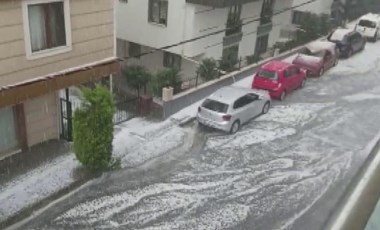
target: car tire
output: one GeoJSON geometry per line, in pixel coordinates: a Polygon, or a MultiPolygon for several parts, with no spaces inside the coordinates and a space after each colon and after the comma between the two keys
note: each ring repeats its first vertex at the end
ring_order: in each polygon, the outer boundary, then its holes
{"type": "Polygon", "coordinates": [[[285,90],[281,93],[280,97],[280,101],[284,101],[286,97],[286,91],[285,90]]]}
{"type": "Polygon", "coordinates": [[[268,100],[264,105],[262,110],[262,114],[267,114],[270,108],[270,103],[268,100]]]}
{"type": "Polygon", "coordinates": [[[304,88],[306,84],[306,79],[303,79],[301,83],[301,84],[300,88],[304,88]]]}
{"type": "Polygon", "coordinates": [[[353,54],[353,50],[351,49],[348,51],[347,58],[350,58],[353,54]]]}
{"type": "Polygon", "coordinates": [[[319,77],[323,76],[324,72],[324,68],[322,67],[319,71],[318,75],[319,77]]]}
{"type": "Polygon", "coordinates": [[[339,58],[337,56],[336,59],[334,63],[334,67],[338,65],[339,62],[339,58]]]}
{"type": "Polygon", "coordinates": [[[230,132],[230,134],[234,134],[239,131],[240,127],[240,122],[241,121],[237,120],[231,125],[230,132]]]}

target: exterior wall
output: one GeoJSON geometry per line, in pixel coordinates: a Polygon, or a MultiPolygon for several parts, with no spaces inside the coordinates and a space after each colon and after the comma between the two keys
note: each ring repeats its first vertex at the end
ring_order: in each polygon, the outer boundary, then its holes
{"type": "Polygon", "coordinates": [[[42,142],[53,139],[58,139],[59,135],[58,114],[57,115],[58,107],[57,93],[52,93],[47,95],[26,101],[24,104],[24,109],[26,122],[27,138],[29,147],[42,142]]]}
{"type": "Polygon", "coordinates": [[[27,60],[26,53],[23,19],[22,0],[1,0],[0,6],[0,86],[3,86],[27,80],[77,66],[97,61],[114,56],[114,35],[113,12],[113,1],[107,0],[70,0],[70,11],[72,42],[72,50],[64,53],[48,57],[31,60],[27,60]]]}
{"type": "MultiPolygon", "coordinates": [[[[169,0],[168,9],[168,15],[167,26],[160,25],[148,22],[148,0],[128,0],[128,3],[124,3],[117,1],[116,11],[117,29],[117,34],[118,38],[151,47],[160,47],[171,44],[177,43],[183,40],[183,25],[185,17],[184,13],[186,4],[184,0],[169,0]]],[[[179,54],[181,53],[181,47],[176,47],[169,50],[172,52],[179,54]]],[[[105,0],[98,0],[103,1],[105,0]]]]}
{"type": "MultiPolygon", "coordinates": [[[[259,21],[255,21],[255,22],[243,26],[242,30],[243,34],[243,38],[241,42],[240,41],[239,52],[239,56],[244,60],[246,56],[248,56],[254,54],[255,50],[256,41],[257,35],[257,29],[260,23],[259,21]]],[[[263,1],[258,1],[256,2],[249,3],[243,5],[241,18],[243,19],[243,23],[253,21],[251,20],[258,19],[260,16],[263,1]]]]}
{"type": "MultiPolygon", "coordinates": [[[[269,38],[268,46],[270,47],[274,45],[281,37],[281,30],[285,29],[291,25],[292,13],[290,10],[273,16],[273,28],[269,38]]],[[[285,9],[291,8],[293,0],[281,0],[277,0],[275,5],[274,8],[274,12],[279,12],[285,9]]]]}
{"type": "MultiPolygon", "coordinates": [[[[310,12],[318,14],[323,14],[321,13],[330,14],[331,12],[331,8],[333,1],[334,0],[319,0],[299,7],[294,9],[294,10],[310,12]]],[[[295,6],[308,2],[308,0],[293,0],[293,6],[295,6]]]]}

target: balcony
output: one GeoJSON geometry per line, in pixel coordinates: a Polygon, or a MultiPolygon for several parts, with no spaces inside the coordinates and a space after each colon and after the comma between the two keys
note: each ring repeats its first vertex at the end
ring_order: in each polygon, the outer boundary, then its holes
{"type": "Polygon", "coordinates": [[[186,3],[196,4],[206,6],[218,8],[230,7],[228,6],[239,4],[243,4],[251,2],[260,1],[258,0],[186,0],[186,3]]]}
{"type": "Polygon", "coordinates": [[[270,33],[273,27],[273,23],[271,22],[267,22],[269,23],[263,24],[258,26],[257,32],[257,36],[260,36],[265,35],[270,33]]]}
{"type": "Polygon", "coordinates": [[[230,35],[226,35],[223,39],[223,46],[226,47],[232,46],[240,43],[241,39],[242,41],[243,33],[241,32],[237,33],[235,33],[230,35]]]}

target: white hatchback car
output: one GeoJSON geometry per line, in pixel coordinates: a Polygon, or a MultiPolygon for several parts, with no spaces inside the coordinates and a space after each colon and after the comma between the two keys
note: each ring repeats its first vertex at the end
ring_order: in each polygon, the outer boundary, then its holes
{"type": "Polygon", "coordinates": [[[270,110],[271,101],[270,97],[266,91],[260,91],[244,88],[228,86],[220,89],[203,101],[202,105],[198,108],[197,119],[200,124],[227,132],[231,133],[235,133],[240,129],[241,125],[262,114],[266,114],[270,110]]]}
{"type": "Polygon", "coordinates": [[[379,39],[380,39],[380,15],[376,14],[368,13],[370,14],[363,15],[359,20],[355,27],[355,30],[361,33],[366,37],[375,42],[379,39]]]}

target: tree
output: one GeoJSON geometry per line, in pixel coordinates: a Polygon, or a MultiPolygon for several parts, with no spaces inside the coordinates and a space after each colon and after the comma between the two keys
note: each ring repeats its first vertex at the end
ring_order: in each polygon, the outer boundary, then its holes
{"type": "Polygon", "coordinates": [[[77,159],[86,167],[92,170],[103,170],[112,167],[112,151],[113,129],[113,115],[115,111],[115,105],[111,94],[106,88],[98,85],[94,89],[86,88],[82,89],[84,101],[82,107],[76,110],[74,114],[74,124],[73,128],[74,138],[74,149],[77,159]]]}
{"type": "Polygon", "coordinates": [[[142,87],[144,90],[144,94],[146,94],[146,89],[148,84],[152,77],[150,73],[142,66],[134,65],[126,68],[123,72],[123,73],[128,85],[135,90],[136,90],[138,95],[140,95],[140,91],[142,87]]]}
{"type": "Polygon", "coordinates": [[[218,71],[217,66],[217,62],[212,58],[206,58],[204,59],[203,59],[197,70],[197,72],[202,79],[206,81],[212,80],[218,77],[219,72],[218,71]]]}
{"type": "Polygon", "coordinates": [[[157,96],[160,97],[162,96],[162,88],[169,86],[173,87],[174,91],[174,93],[178,93],[180,91],[181,87],[180,73],[179,69],[174,68],[168,68],[170,69],[165,69],[161,71],[159,71],[153,79],[152,84],[153,93],[157,96]]]}

